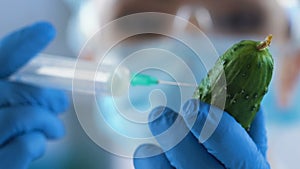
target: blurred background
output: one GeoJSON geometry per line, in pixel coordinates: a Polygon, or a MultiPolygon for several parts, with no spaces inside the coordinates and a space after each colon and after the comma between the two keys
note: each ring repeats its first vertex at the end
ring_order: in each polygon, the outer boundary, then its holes
{"type": "MultiPolygon", "coordinates": [[[[11,0],[1,0],[0,5],[0,37],[14,30],[37,21],[49,21],[57,28],[57,36],[53,43],[46,49],[44,53],[55,54],[70,57],[77,57],[81,49],[88,39],[102,26],[117,18],[139,12],[162,12],[182,17],[188,20],[203,31],[211,40],[220,55],[234,43],[246,38],[262,38],[271,33],[274,37],[271,50],[275,60],[275,72],[270,89],[264,99],[262,104],[267,116],[269,151],[268,157],[273,169],[294,169],[299,168],[300,147],[300,105],[297,100],[300,95],[299,79],[300,73],[300,2],[296,0],[225,0],[221,1],[201,0],[154,0],[150,1],[142,0],[29,0],[23,1],[11,0]]],[[[132,168],[132,162],[130,158],[119,157],[104,150],[93,142],[84,132],[79,123],[73,108],[62,116],[67,129],[67,136],[62,140],[50,142],[48,146],[48,150],[43,158],[36,161],[31,165],[30,169],[80,169],[85,168],[89,169],[110,168],[132,168]]],[[[87,95],[82,95],[82,108],[86,111],[95,111],[95,106],[86,101],[87,95]]],[[[158,37],[151,35],[131,39],[133,43],[144,41],[158,37]]],[[[171,25],[189,31],[189,26],[173,24],[171,25]]],[[[96,57],[87,53],[85,58],[92,60],[96,57]]],[[[124,31],[119,28],[114,31],[124,31]]]]}

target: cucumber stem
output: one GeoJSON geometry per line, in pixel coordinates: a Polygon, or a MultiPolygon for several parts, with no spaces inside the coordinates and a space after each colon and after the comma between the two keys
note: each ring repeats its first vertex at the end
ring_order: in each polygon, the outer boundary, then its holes
{"type": "Polygon", "coordinates": [[[271,42],[273,37],[271,33],[270,35],[267,36],[264,41],[260,42],[258,46],[257,44],[257,48],[260,52],[261,51],[270,46],[271,42]]]}

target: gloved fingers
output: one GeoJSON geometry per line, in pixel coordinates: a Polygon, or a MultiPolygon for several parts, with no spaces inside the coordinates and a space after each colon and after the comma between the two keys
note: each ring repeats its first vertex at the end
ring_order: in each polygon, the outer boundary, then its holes
{"type": "Polygon", "coordinates": [[[191,169],[195,168],[208,169],[214,168],[215,169],[223,169],[224,167],[210,154],[207,151],[198,141],[192,134],[186,126],[181,116],[176,113],[170,109],[166,107],[158,107],[151,112],[149,118],[149,126],[152,132],[159,144],[160,144],[172,166],[183,169],[187,168],[191,169]]]}
{"type": "Polygon", "coordinates": [[[258,149],[260,150],[264,157],[266,157],[267,145],[267,134],[265,126],[265,124],[264,114],[261,108],[257,113],[254,120],[251,125],[250,130],[249,132],[248,132],[253,141],[256,143],[258,149]]]}
{"type": "Polygon", "coordinates": [[[62,121],[56,116],[51,113],[47,110],[39,107],[27,106],[18,106],[20,107],[5,108],[0,110],[0,146],[4,144],[15,137],[23,133],[26,133],[34,131],[38,131],[44,134],[47,138],[51,139],[55,139],[60,138],[64,135],[64,127],[62,121]]]}
{"type": "Polygon", "coordinates": [[[220,114],[216,113],[219,110],[221,110],[207,104],[194,99],[188,101],[183,108],[183,115],[186,122],[191,129],[193,135],[197,138],[202,142],[204,140],[203,144],[207,151],[218,159],[226,168],[245,169],[250,169],[254,168],[259,169],[265,169],[269,168],[269,164],[264,157],[246,131],[232,116],[225,112],[220,114]],[[195,123],[189,125],[189,122],[195,117],[195,123]],[[207,137],[207,139],[203,139],[203,136],[207,137]],[[210,108],[213,111],[209,112],[210,108]],[[210,136],[207,134],[211,132],[210,136]],[[220,119],[217,117],[221,117],[220,119]]]}
{"type": "Polygon", "coordinates": [[[5,78],[9,76],[25,64],[33,57],[45,48],[54,37],[56,33],[54,27],[48,23],[44,22],[40,22],[21,29],[10,34],[3,38],[0,42],[0,78],[5,78]]]}
{"type": "Polygon", "coordinates": [[[66,94],[62,91],[48,88],[43,88],[29,85],[15,82],[1,81],[0,82],[0,88],[2,91],[0,97],[0,107],[2,108],[6,107],[21,106],[27,105],[38,106],[49,109],[49,110],[55,114],[57,114],[63,112],[67,109],[69,102],[68,104],[68,99],[66,94]]]}
{"type": "Polygon", "coordinates": [[[16,137],[7,144],[4,146],[0,148],[0,168],[13,169],[27,169],[31,161],[32,161],[38,158],[44,154],[46,145],[46,141],[45,137],[42,133],[38,132],[32,132],[21,135],[20,135],[16,137]]]}
{"type": "Polygon", "coordinates": [[[136,150],[134,154],[134,165],[136,169],[154,169],[152,168],[159,169],[174,169],[170,164],[170,163],[163,152],[163,150],[155,145],[149,144],[146,144],[139,146],[136,150]]]}

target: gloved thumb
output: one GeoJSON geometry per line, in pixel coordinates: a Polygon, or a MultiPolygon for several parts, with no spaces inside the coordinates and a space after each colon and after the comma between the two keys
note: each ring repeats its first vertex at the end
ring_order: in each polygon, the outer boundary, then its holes
{"type": "Polygon", "coordinates": [[[246,131],[234,118],[227,113],[222,110],[222,114],[219,114],[217,110],[221,110],[220,109],[200,101],[193,99],[187,102],[183,107],[183,116],[186,123],[189,127],[196,138],[198,138],[210,154],[211,154],[222,163],[226,168],[245,169],[269,169],[270,167],[267,161],[255,143],[246,131]],[[207,135],[208,132],[211,135],[204,140],[202,137],[207,135]],[[190,124],[191,119],[195,119],[195,123],[190,124]],[[219,116],[222,118],[215,118],[219,116]],[[217,126],[214,128],[210,126],[217,126]],[[208,111],[211,109],[213,111],[208,111]]]}
{"type": "Polygon", "coordinates": [[[49,43],[55,36],[56,31],[52,25],[46,22],[40,22],[24,28],[23,28],[12,33],[3,38],[0,42],[0,78],[6,78],[12,74],[24,65],[33,57],[45,48],[49,43]]]}

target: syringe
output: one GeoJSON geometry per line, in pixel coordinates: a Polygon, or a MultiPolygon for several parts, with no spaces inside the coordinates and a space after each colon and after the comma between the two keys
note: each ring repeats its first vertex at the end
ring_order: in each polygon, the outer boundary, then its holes
{"type": "Polygon", "coordinates": [[[78,59],[60,56],[44,54],[40,54],[23,67],[17,72],[10,77],[10,81],[15,81],[32,84],[38,86],[55,88],[70,91],[87,93],[91,94],[110,95],[121,95],[128,90],[129,84],[132,86],[145,86],[162,84],[192,87],[196,87],[196,85],[185,83],[180,83],[176,82],[159,80],[155,77],[143,74],[131,74],[128,68],[124,67],[116,67],[104,62],[100,65],[94,62],[78,59]],[[114,88],[114,91],[110,90],[114,88]]]}

